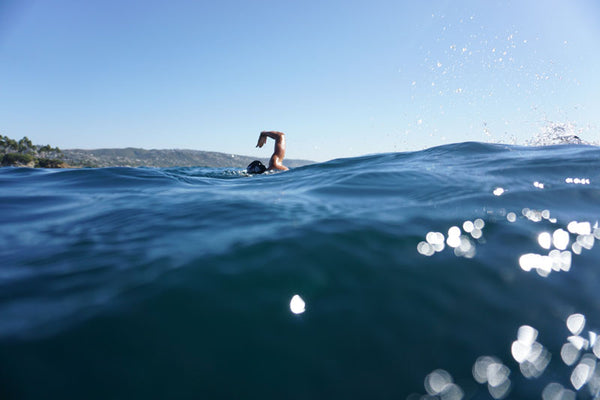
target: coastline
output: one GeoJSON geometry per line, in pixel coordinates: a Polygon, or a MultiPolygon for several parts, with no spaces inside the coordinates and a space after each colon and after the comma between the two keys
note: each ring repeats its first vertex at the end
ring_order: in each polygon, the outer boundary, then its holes
{"type": "MultiPolygon", "coordinates": [[[[222,168],[245,168],[248,164],[257,159],[256,157],[208,151],[181,149],[159,149],[125,148],[77,149],[70,149],[62,150],[57,147],[34,145],[29,138],[24,137],[18,141],[5,136],[0,135],[0,167],[54,168],[91,168],[114,167],[199,167],[222,168]]],[[[294,168],[314,163],[314,161],[294,159],[285,159],[287,167],[294,168]]],[[[262,163],[268,163],[268,158],[258,158],[262,163]]]]}

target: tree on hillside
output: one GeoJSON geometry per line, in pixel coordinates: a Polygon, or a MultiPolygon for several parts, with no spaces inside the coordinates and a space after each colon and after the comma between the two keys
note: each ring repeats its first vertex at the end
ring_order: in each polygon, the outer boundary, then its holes
{"type": "Polygon", "coordinates": [[[51,156],[56,157],[62,153],[62,151],[57,147],[53,148],[49,145],[45,145],[45,146],[38,147],[38,149],[37,150],[41,157],[47,157],[51,155],[51,156]]]}
{"type": "Polygon", "coordinates": [[[8,152],[16,152],[18,149],[18,143],[14,140],[6,136],[4,136],[0,135],[0,147],[2,151],[3,152],[7,153],[8,152]]]}
{"type": "Polygon", "coordinates": [[[35,151],[33,144],[30,139],[26,136],[23,137],[23,138],[18,141],[17,148],[18,153],[24,154],[29,153],[34,153],[35,151]]]}

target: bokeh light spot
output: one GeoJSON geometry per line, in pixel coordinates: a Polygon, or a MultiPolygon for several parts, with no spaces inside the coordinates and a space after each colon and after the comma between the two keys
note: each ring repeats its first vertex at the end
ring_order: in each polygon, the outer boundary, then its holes
{"type": "Polygon", "coordinates": [[[301,314],[305,312],[305,303],[303,299],[298,295],[297,294],[292,297],[292,298],[290,302],[290,310],[295,314],[301,314]]]}

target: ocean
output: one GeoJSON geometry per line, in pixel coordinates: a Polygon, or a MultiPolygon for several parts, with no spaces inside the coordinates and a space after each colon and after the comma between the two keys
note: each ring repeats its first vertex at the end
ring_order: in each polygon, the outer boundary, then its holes
{"type": "Polygon", "coordinates": [[[503,399],[596,399],[600,390],[600,244],[594,245],[600,238],[600,147],[587,145],[521,146],[467,142],[415,151],[339,159],[272,174],[249,176],[239,169],[185,168],[133,168],[55,169],[0,168],[0,399],[503,399]]]}

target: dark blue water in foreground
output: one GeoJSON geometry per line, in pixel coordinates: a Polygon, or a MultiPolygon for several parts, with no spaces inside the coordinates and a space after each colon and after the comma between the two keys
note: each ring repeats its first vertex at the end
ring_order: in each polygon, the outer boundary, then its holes
{"type": "Polygon", "coordinates": [[[592,398],[600,388],[600,340],[595,340],[600,330],[600,248],[597,221],[600,215],[600,148],[574,145],[533,148],[463,142],[412,153],[396,153],[330,161],[275,174],[249,177],[239,170],[198,168],[121,168],[58,170],[1,168],[0,176],[0,399],[80,398],[93,399],[237,398],[266,399],[404,399],[435,398],[450,399],[533,398],[557,399],[592,398]],[[289,303],[295,294],[305,301],[305,312],[293,314],[289,303]]]}

